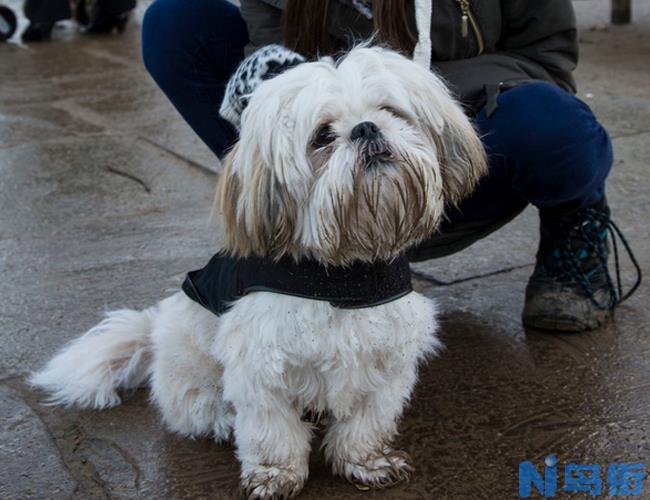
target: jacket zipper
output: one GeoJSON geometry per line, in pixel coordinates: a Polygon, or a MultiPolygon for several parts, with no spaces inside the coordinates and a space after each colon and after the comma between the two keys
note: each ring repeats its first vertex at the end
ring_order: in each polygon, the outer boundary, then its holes
{"type": "Polygon", "coordinates": [[[462,15],[461,18],[461,33],[463,38],[467,38],[469,33],[468,24],[471,26],[476,38],[478,45],[478,56],[484,51],[484,41],[477,22],[470,6],[469,0],[456,0],[460,7],[462,15]]]}

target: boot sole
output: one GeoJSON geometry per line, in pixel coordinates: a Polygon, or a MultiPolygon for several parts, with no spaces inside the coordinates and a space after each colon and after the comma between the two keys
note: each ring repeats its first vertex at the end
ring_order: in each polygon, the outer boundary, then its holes
{"type": "Polygon", "coordinates": [[[576,322],[575,320],[540,316],[529,316],[522,319],[524,326],[541,330],[550,331],[555,331],[571,333],[576,333],[593,330],[597,329],[605,325],[611,316],[609,312],[605,312],[601,318],[595,318],[589,322],[576,322]]]}

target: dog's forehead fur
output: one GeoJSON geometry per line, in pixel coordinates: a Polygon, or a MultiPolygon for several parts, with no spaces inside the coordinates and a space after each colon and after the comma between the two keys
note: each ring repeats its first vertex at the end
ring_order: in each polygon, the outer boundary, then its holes
{"type": "Polygon", "coordinates": [[[415,63],[391,51],[379,48],[358,47],[337,60],[327,57],[315,62],[304,63],[262,83],[251,96],[247,110],[242,118],[242,129],[246,127],[246,118],[254,117],[256,108],[264,107],[268,110],[270,103],[275,102],[279,126],[299,120],[303,126],[315,127],[326,119],[334,121],[342,117],[361,120],[365,118],[364,114],[386,105],[397,107],[408,113],[414,111],[406,86],[417,87],[418,79],[409,74],[406,79],[404,72],[409,69],[419,69],[415,63]]]}

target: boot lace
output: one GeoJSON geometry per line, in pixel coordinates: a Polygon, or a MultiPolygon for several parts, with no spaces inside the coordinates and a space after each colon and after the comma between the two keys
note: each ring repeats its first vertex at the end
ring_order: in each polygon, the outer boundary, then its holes
{"type": "Polygon", "coordinates": [[[570,225],[564,236],[554,246],[552,253],[553,259],[558,266],[556,277],[560,280],[578,284],[584,293],[599,310],[609,310],[626,300],[637,290],[642,280],[642,272],[639,264],[626,239],[619,228],[611,219],[607,212],[589,208],[581,211],[579,219],[570,225]],[[623,294],[619,254],[619,243],[622,245],[635,269],[636,275],[635,283],[627,292],[623,294]],[[608,260],[608,252],[606,239],[608,232],[611,236],[616,280],[615,284],[609,271],[608,260]],[[603,301],[597,300],[596,291],[605,289],[608,297],[603,301]]]}

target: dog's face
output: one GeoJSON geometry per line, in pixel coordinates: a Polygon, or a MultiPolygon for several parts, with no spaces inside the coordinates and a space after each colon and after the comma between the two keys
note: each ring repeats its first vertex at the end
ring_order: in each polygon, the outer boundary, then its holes
{"type": "Polygon", "coordinates": [[[217,195],[217,203],[224,217],[226,242],[225,247],[235,255],[308,256],[327,264],[340,265],[356,260],[389,259],[432,233],[442,218],[445,204],[455,204],[471,191],[486,168],[484,150],[471,124],[439,78],[406,58],[386,49],[361,47],[354,49],[338,63],[329,58],[316,62],[302,64],[260,85],[252,95],[242,118],[240,140],[226,160],[217,195]]]}

